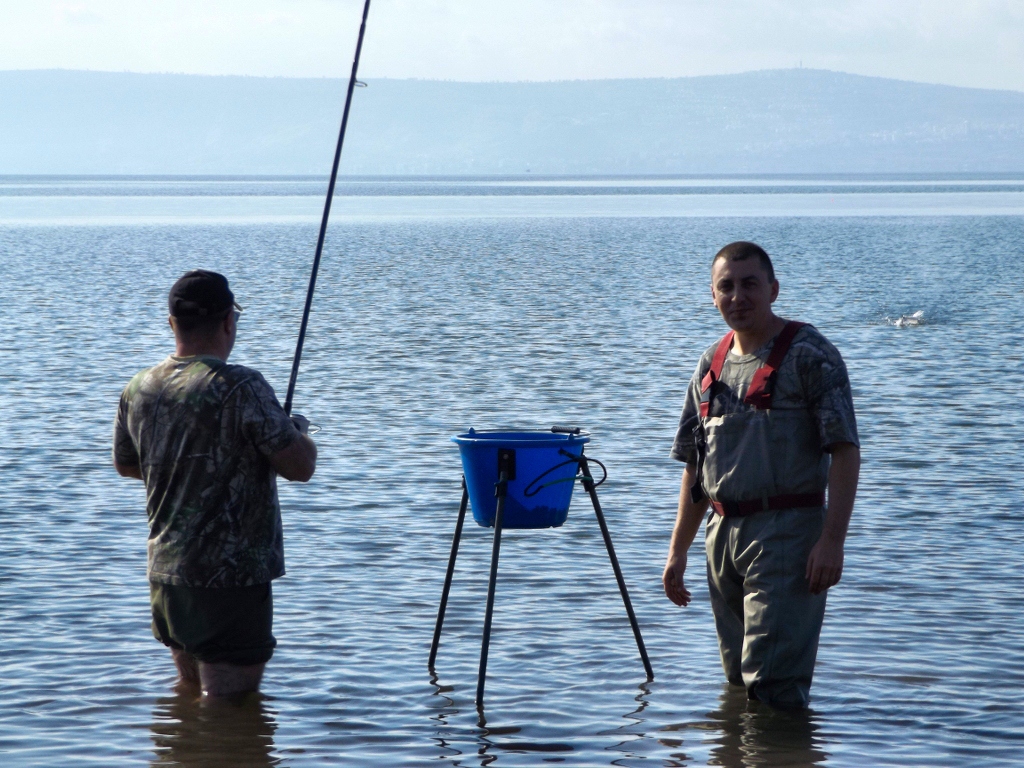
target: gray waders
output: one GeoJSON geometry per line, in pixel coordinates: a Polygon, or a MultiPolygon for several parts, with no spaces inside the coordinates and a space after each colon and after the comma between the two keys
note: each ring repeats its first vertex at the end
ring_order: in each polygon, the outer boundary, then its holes
{"type": "Polygon", "coordinates": [[[826,593],[811,595],[805,575],[807,558],[821,532],[825,512],[821,508],[766,511],[743,517],[710,516],[706,528],[707,569],[710,595],[724,671],[731,684],[744,685],[751,697],[777,707],[798,708],[807,706],[826,603],[826,593]]]}
{"type": "Polygon", "coordinates": [[[806,578],[807,558],[822,531],[829,456],[822,451],[815,421],[807,409],[771,409],[771,401],[781,363],[801,323],[789,323],[776,339],[765,365],[750,355],[725,365],[733,334],[722,339],[703,384],[700,425],[696,429],[700,453],[698,486],[693,489],[695,499],[709,497],[712,509],[706,528],[709,588],[724,670],[731,683],[745,686],[750,697],[778,707],[797,708],[807,706],[827,595],[811,595],[806,578]],[[712,415],[716,387],[728,387],[751,408],[718,416],[712,415]]]}

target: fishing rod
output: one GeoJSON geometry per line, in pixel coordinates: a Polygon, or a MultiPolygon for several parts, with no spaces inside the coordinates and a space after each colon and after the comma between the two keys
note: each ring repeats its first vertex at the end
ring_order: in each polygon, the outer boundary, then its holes
{"type": "Polygon", "coordinates": [[[346,98],[332,169],[309,282],[300,329],[293,361],[284,408],[286,413],[291,414],[292,404],[309,317],[317,278],[340,161],[354,89],[358,83],[357,72],[370,4],[370,0],[365,0],[360,28],[346,98]]]}

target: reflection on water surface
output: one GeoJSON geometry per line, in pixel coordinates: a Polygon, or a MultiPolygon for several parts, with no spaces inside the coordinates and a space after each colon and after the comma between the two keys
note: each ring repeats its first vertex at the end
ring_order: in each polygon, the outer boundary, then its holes
{"type": "Polygon", "coordinates": [[[154,709],[151,727],[155,756],[151,764],[155,768],[178,766],[182,768],[217,768],[233,766],[252,768],[280,765],[281,761],[274,753],[273,735],[276,728],[273,714],[260,695],[248,695],[242,702],[204,700],[191,688],[179,686],[174,696],[158,698],[154,709]]]}
{"type": "MultiPolygon", "coordinates": [[[[828,756],[825,742],[817,733],[818,729],[813,712],[781,712],[748,700],[745,689],[725,684],[719,709],[708,713],[706,720],[690,724],[668,725],[663,730],[667,732],[677,732],[695,729],[711,734],[708,764],[736,768],[796,766],[813,766],[823,764],[828,756]]],[[[663,738],[658,740],[667,746],[673,746],[673,739],[663,738]]],[[[686,765],[685,755],[675,755],[681,760],[680,765],[686,765]]]]}

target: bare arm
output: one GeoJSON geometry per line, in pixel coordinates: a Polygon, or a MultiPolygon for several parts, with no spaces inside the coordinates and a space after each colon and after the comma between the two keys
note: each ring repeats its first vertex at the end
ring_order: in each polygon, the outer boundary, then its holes
{"type": "Polygon", "coordinates": [[[858,447],[851,443],[840,443],[833,448],[828,483],[828,507],[822,535],[811,551],[807,561],[806,575],[811,593],[817,594],[837,584],[841,578],[844,560],[844,545],[853,508],[859,476],[860,462],[860,452],[858,447]]]}
{"type": "Polygon", "coordinates": [[[143,480],[143,478],[140,465],[131,465],[121,464],[115,458],[114,463],[115,469],[120,476],[143,480]]]}
{"type": "Polygon", "coordinates": [[[685,606],[690,602],[691,594],[684,586],[684,574],[687,563],[687,553],[696,535],[709,503],[706,498],[696,503],[691,500],[690,490],[696,475],[696,464],[688,463],[684,471],[681,485],[677,517],[673,531],[668,555],[663,575],[663,586],[667,597],[676,605],[685,606]]]}
{"type": "Polygon", "coordinates": [[[296,430],[296,439],[287,447],[270,457],[270,462],[275,471],[281,476],[290,481],[307,482],[313,475],[315,471],[317,455],[316,445],[308,435],[302,434],[296,430]]]}

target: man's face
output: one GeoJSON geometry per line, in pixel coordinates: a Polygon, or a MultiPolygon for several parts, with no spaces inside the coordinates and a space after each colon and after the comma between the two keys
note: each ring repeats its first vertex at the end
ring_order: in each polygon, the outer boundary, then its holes
{"type": "Polygon", "coordinates": [[[771,304],[776,300],[779,290],[779,281],[769,281],[767,273],[757,257],[738,261],[720,259],[714,263],[712,271],[712,298],[729,327],[738,332],[757,332],[767,327],[772,317],[771,304]]]}

